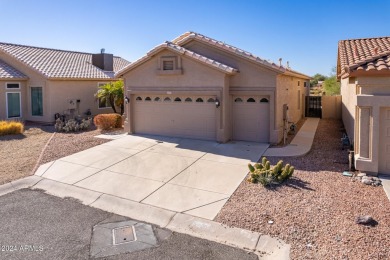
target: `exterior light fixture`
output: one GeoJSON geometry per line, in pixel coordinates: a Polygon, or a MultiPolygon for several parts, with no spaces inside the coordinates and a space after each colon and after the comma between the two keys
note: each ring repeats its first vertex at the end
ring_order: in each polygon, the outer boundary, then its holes
{"type": "Polygon", "coordinates": [[[128,104],[129,103],[129,99],[126,95],[125,99],[125,103],[128,104]]]}
{"type": "Polygon", "coordinates": [[[218,108],[220,106],[220,102],[217,98],[215,101],[216,108],[218,108]]]}

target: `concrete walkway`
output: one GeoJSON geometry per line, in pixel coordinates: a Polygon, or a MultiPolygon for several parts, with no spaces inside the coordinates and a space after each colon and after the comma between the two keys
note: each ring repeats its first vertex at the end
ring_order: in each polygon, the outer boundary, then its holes
{"type": "Polygon", "coordinates": [[[382,182],[382,185],[385,192],[389,200],[390,200],[390,176],[386,175],[380,175],[378,176],[382,182]]]}
{"type": "Polygon", "coordinates": [[[289,145],[279,148],[268,148],[263,155],[264,156],[288,157],[293,156],[300,156],[304,155],[309,152],[313,143],[314,138],[317,128],[318,124],[320,120],[319,118],[307,118],[304,124],[289,145]]]}

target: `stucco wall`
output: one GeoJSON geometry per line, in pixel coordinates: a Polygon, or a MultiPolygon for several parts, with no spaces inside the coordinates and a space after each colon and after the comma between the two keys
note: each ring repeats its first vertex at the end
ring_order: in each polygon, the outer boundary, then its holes
{"type": "Polygon", "coordinates": [[[321,97],[322,107],[322,118],[326,119],[327,118],[337,119],[341,119],[342,96],[323,96],[321,97]]]}
{"type": "Polygon", "coordinates": [[[356,102],[356,85],[351,79],[351,84],[349,83],[349,79],[347,78],[345,79],[341,79],[341,84],[342,106],[342,119],[349,138],[352,143],[354,139],[355,112],[356,102]]]}
{"type": "MultiPolygon", "coordinates": [[[[54,121],[54,114],[59,113],[61,114],[69,108],[69,100],[72,99],[77,100],[79,98],[80,102],[76,113],[80,113],[82,116],[89,108],[94,116],[101,113],[113,113],[112,108],[105,108],[99,109],[97,100],[95,99],[94,95],[98,90],[98,83],[108,83],[109,81],[94,81],[60,81],[56,80],[56,81],[51,80],[47,82],[47,86],[50,90],[50,98],[45,100],[48,108],[45,115],[44,113],[43,121],[54,121]]],[[[116,111],[120,113],[120,110],[116,111]]]]}
{"type": "Polygon", "coordinates": [[[192,41],[183,47],[196,52],[210,58],[230,66],[239,70],[240,72],[232,77],[231,76],[230,85],[232,87],[276,87],[276,78],[277,72],[268,69],[249,61],[243,59],[227,52],[214,47],[207,44],[196,41],[192,41]]]}

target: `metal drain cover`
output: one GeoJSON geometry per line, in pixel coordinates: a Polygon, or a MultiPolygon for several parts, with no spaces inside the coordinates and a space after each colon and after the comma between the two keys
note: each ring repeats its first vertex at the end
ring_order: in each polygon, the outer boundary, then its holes
{"type": "Polygon", "coordinates": [[[125,227],[121,227],[113,229],[113,244],[115,245],[132,242],[136,240],[136,234],[134,228],[134,226],[123,226],[125,227]]]}

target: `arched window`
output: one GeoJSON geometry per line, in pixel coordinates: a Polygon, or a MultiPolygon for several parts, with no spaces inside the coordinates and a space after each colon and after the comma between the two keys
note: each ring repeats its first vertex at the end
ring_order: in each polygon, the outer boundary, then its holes
{"type": "Polygon", "coordinates": [[[188,96],[185,100],[185,102],[192,102],[192,99],[189,97],[188,96]]]}
{"type": "Polygon", "coordinates": [[[156,97],[155,96],[154,101],[158,102],[162,99],[160,97],[156,97]]]}
{"type": "Polygon", "coordinates": [[[181,102],[181,99],[178,97],[177,97],[173,100],[176,102],[181,102]]]}
{"type": "Polygon", "coordinates": [[[266,98],[262,98],[260,101],[260,103],[267,103],[270,101],[266,98]]]}
{"type": "Polygon", "coordinates": [[[165,97],[164,100],[164,102],[170,102],[171,100],[171,98],[167,97],[165,97]]]}
{"type": "Polygon", "coordinates": [[[215,101],[215,99],[213,98],[209,98],[207,101],[207,102],[212,103],[216,102],[215,101]]]}
{"type": "Polygon", "coordinates": [[[202,98],[198,98],[197,97],[196,102],[202,103],[200,102],[204,102],[202,98]]]}
{"type": "Polygon", "coordinates": [[[142,99],[139,95],[136,99],[136,101],[142,101],[142,99]]]}
{"type": "Polygon", "coordinates": [[[240,98],[237,98],[233,101],[239,103],[244,101],[240,98]]]}
{"type": "Polygon", "coordinates": [[[146,97],[145,100],[146,101],[151,101],[151,98],[150,97],[146,97]]]}
{"type": "Polygon", "coordinates": [[[248,97],[247,102],[253,103],[254,102],[256,102],[254,98],[249,98],[248,97]]]}

